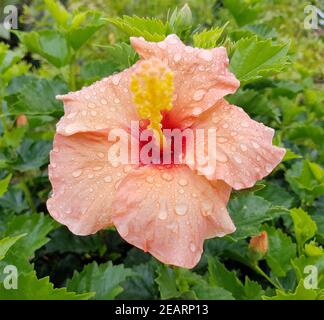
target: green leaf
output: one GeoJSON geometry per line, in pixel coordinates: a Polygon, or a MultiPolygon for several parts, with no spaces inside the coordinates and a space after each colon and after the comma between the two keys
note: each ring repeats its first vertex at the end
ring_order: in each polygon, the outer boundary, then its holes
{"type": "Polygon", "coordinates": [[[38,141],[34,141],[26,138],[17,150],[19,157],[18,161],[14,166],[15,169],[23,172],[34,169],[37,169],[44,165],[48,163],[48,156],[50,151],[52,147],[52,143],[49,141],[44,141],[40,140],[38,141]]]}
{"type": "Polygon", "coordinates": [[[47,8],[58,25],[59,26],[65,27],[67,24],[68,20],[70,17],[70,15],[65,8],[59,1],[60,0],[45,0],[45,4],[47,8]]]}
{"type": "Polygon", "coordinates": [[[324,276],[323,278],[324,270],[324,255],[322,254],[318,256],[307,257],[303,255],[299,257],[294,259],[292,262],[292,264],[295,270],[296,276],[298,281],[304,280],[309,274],[309,271],[307,271],[307,267],[311,266],[312,268],[315,267],[317,272],[317,287],[323,289],[324,289],[324,276]]]}
{"type": "Polygon", "coordinates": [[[155,271],[152,263],[143,264],[137,265],[132,268],[133,275],[125,280],[122,285],[124,290],[117,298],[123,300],[128,300],[132,299],[137,300],[145,300],[154,299],[158,296],[158,292],[156,286],[154,278],[155,278],[155,271]]]}
{"type": "Polygon", "coordinates": [[[7,100],[9,112],[12,114],[17,115],[21,113],[33,115],[42,114],[52,114],[54,113],[61,114],[63,110],[63,106],[61,102],[55,99],[56,95],[68,92],[67,86],[61,79],[57,78],[50,80],[38,78],[34,76],[20,76],[13,79],[10,83],[7,89],[7,96],[4,98],[7,100]]]}
{"type": "Polygon", "coordinates": [[[103,46],[106,50],[107,61],[113,66],[114,66],[115,70],[113,71],[121,71],[133,65],[139,58],[138,54],[136,52],[129,44],[124,43],[120,43],[113,46],[103,46]]]}
{"type": "Polygon", "coordinates": [[[19,38],[19,39],[31,52],[39,54],[41,56],[56,67],[58,68],[62,67],[66,65],[70,62],[71,54],[67,41],[63,34],[56,30],[43,30],[36,32],[35,31],[29,32],[25,32],[15,31],[15,33],[19,38]]]}
{"type": "Polygon", "coordinates": [[[247,237],[259,234],[261,230],[261,224],[266,221],[271,220],[277,217],[281,212],[281,208],[271,207],[271,203],[258,196],[251,194],[247,194],[235,198],[230,200],[228,207],[229,212],[232,219],[236,227],[236,231],[228,237],[236,240],[243,239],[247,237]]]}
{"type": "Polygon", "coordinates": [[[168,25],[163,23],[162,21],[154,18],[142,18],[135,16],[132,17],[124,15],[123,18],[112,18],[104,19],[113,24],[128,35],[128,36],[143,37],[148,41],[163,41],[168,32],[168,25]]]}
{"type": "Polygon", "coordinates": [[[215,27],[209,30],[206,29],[201,32],[193,34],[193,39],[194,47],[205,48],[205,49],[214,48],[219,44],[219,40],[220,40],[223,33],[228,24],[227,22],[223,27],[215,27]]]}
{"type": "Polygon", "coordinates": [[[239,26],[242,26],[246,24],[250,23],[254,21],[258,18],[259,11],[257,7],[258,6],[252,6],[251,3],[245,0],[224,0],[224,5],[230,12],[239,26]]]}
{"type": "Polygon", "coordinates": [[[157,272],[158,276],[155,281],[158,285],[161,297],[161,299],[168,299],[177,298],[181,296],[181,292],[178,289],[176,283],[176,274],[174,270],[164,265],[159,265],[157,272]]]}
{"type": "Polygon", "coordinates": [[[226,269],[224,265],[215,257],[208,256],[208,281],[210,285],[217,287],[221,287],[232,293],[233,296],[237,299],[242,299],[244,296],[244,288],[241,282],[234,273],[226,269]]]}
{"type": "Polygon", "coordinates": [[[296,292],[290,293],[292,292],[286,292],[282,290],[276,290],[276,295],[272,297],[270,297],[264,296],[263,299],[266,300],[319,300],[317,299],[322,300],[321,295],[323,295],[323,293],[318,290],[310,289],[306,289],[304,286],[303,281],[300,281],[295,291],[296,292]]]}
{"type": "Polygon", "coordinates": [[[122,265],[113,265],[110,261],[107,263],[98,265],[96,262],[86,265],[83,270],[79,273],[75,271],[72,278],[68,280],[67,287],[68,291],[75,291],[79,293],[88,292],[94,292],[96,293],[93,299],[100,300],[112,300],[124,290],[121,284],[126,278],[132,275],[131,269],[126,268],[122,265]]]}
{"type": "Polygon", "coordinates": [[[264,228],[268,235],[268,250],[265,257],[266,261],[270,268],[273,274],[279,277],[285,276],[287,272],[291,269],[291,260],[296,257],[296,245],[292,241],[290,237],[283,233],[281,229],[277,229],[266,225],[264,228]]]}
{"type": "Polygon", "coordinates": [[[302,156],[297,154],[290,149],[286,148],[286,152],[284,157],[282,161],[283,162],[295,159],[301,159],[302,157],[302,156]]]}
{"type": "Polygon", "coordinates": [[[12,177],[12,175],[10,174],[5,178],[0,180],[0,197],[2,197],[6,192],[8,188],[8,186],[12,177]]]}
{"type": "Polygon", "coordinates": [[[311,216],[308,215],[303,209],[299,208],[295,208],[290,210],[294,225],[294,229],[297,242],[300,254],[302,252],[305,242],[314,237],[316,233],[317,229],[316,223],[312,220],[311,216]]]}
{"type": "Polygon", "coordinates": [[[288,182],[293,190],[300,198],[304,202],[310,204],[319,196],[324,194],[324,170],[320,166],[315,163],[311,162],[307,160],[303,160],[295,163],[286,173],[285,177],[288,182]]]}
{"type": "Polygon", "coordinates": [[[261,286],[257,282],[253,281],[251,281],[247,276],[245,280],[244,289],[245,299],[248,300],[261,300],[262,296],[264,295],[264,291],[261,286]]]}
{"type": "Polygon", "coordinates": [[[81,69],[80,74],[82,78],[86,84],[90,84],[101,79],[110,75],[114,72],[117,71],[115,64],[112,64],[110,61],[106,60],[94,60],[96,61],[91,61],[82,65],[81,69]]]}
{"type": "Polygon", "coordinates": [[[260,40],[256,37],[240,39],[236,44],[235,49],[230,64],[230,69],[242,83],[240,84],[246,84],[261,78],[265,76],[269,76],[282,70],[287,64],[287,55],[290,44],[273,44],[271,40],[260,40]]]}
{"type": "Polygon", "coordinates": [[[69,44],[74,50],[78,50],[101,28],[106,24],[102,19],[102,16],[100,12],[95,11],[91,10],[93,11],[89,11],[78,13],[74,16],[73,16],[71,24],[67,29],[66,34],[66,38],[69,44]]]}
{"type": "Polygon", "coordinates": [[[235,300],[232,294],[232,293],[225,289],[220,287],[213,287],[207,284],[202,282],[194,286],[192,289],[195,293],[198,299],[203,300],[235,300]]]}
{"type": "Polygon", "coordinates": [[[15,290],[9,290],[4,288],[3,285],[0,285],[0,295],[2,300],[85,300],[89,299],[94,296],[94,293],[89,293],[77,294],[74,292],[67,292],[66,288],[55,289],[52,283],[49,282],[49,276],[41,279],[37,279],[35,272],[32,271],[26,274],[20,274],[18,277],[18,288],[15,290]]]}
{"type": "Polygon", "coordinates": [[[0,260],[2,260],[5,256],[8,250],[20,239],[26,235],[27,234],[23,234],[13,237],[6,237],[0,240],[0,260]]]}

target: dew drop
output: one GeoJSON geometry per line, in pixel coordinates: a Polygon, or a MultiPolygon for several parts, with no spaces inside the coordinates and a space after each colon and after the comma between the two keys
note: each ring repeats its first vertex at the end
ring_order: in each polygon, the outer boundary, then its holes
{"type": "Polygon", "coordinates": [[[258,162],[261,161],[261,158],[258,154],[256,158],[256,159],[258,162]]]}
{"type": "Polygon", "coordinates": [[[201,211],[203,216],[207,216],[211,215],[213,208],[213,203],[211,201],[207,200],[205,201],[203,201],[201,205],[201,211]]]}
{"type": "Polygon", "coordinates": [[[228,141],[228,139],[223,137],[221,137],[216,140],[220,143],[224,143],[228,141]]]}
{"type": "Polygon", "coordinates": [[[191,243],[190,245],[190,249],[193,253],[194,252],[196,251],[196,247],[194,243],[191,243]]]}
{"type": "Polygon", "coordinates": [[[107,100],[105,99],[101,99],[101,103],[104,105],[108,104],[107,100]]]}
{"type": "Polygon", "coordinates": [[[105,178],[104,176],[104,180],[107,184],[108,183],[112,182],[112,177],[110,176],[106,176],[105,178]]]}
{"type": "Polygon", "coordinates": [[[119,83],[121,78],[120,75],[116,75],[112,77],[112,80],[113,84],[117,86],[119,83]]]}
{"type": "Polygon", "coordinates": [[[80,169],[75,170],[72,174],[72,176],[76,178],[80,176],[82,174],[82,170],[80,169]]]}
{"type": "Polygon", "coordinates": [[[245,128],[247,128],[249,126],[248,123],[243,121],[243,122],[240,123],[241,126],[245,128]]]}
{"type": "Polygon", "coordinates": [[[260,147],[259,144],[253,141],[252,144],[255,149],[258,149],[260,147]]]}
{"type": "Polygon", "coordinates": [[[193,98],[195,101],[199,101],[203,98],[206,93],[206,91],[204,90],[198,90],[194,93],[193,98]]]}
{"type": "Polygon", "coordinates": [[[93,110],[90,112],[91,116],[96,116],[97,114],[97,112],[93,110]]]}
{"type": "Polygon", "coordinates": [[[188,181],[185,179],[180,179],[178,182],[179,185],[182,186],[187,186],[188,185],[188,181]]]}
{"type": "Polygon", "coordinates": [[[180,54],[175,54],[174,59],[175,62],[179,62],[181,59],[182,58],[180,54]]]}
{"type": "Polygon", "coordinates": [[[118,104],[120,103],[120,99],[116,98],[115,97],[114,101],[117,105],[118,104]]]}
{"type": "Polygon", "coordinates": [[[272,166],[270,164],[266,164],[265,169],[269,174],[272,170],[272,166]]]}
{"type": "Polygon", "coordinates": [[[228,160],[228,158],[225,153],[222,152],[218,150],[217,152],[216,150],[216,160],[222,163],[226,163],[228,160]]]}
{"type": "Polygon", "coordinates": [[[242,144],[241,143],[240,148],[243,152],[247,151],[247,149],[248,149],[246,145],[242,144]]]}
{"type": "Polygon", "coordinates": [[[99,171],[103,169],[103,167],[101,166],[97,166],[92,169],[95,171],[99,171]]]}
{"type": "Polygon", "coordinates": [[[153,183],[154,179],[152,176],[148,176],[147,178],[146,176],[146,181],[149,183],[153,183]]]}
{"type": "Polygon", "coordinates": [[[164,199],[160,201],[159,206],[160,208],[158,218],[162,220],[165,220],[167,217],[168,212],[167,211],[167,203],[165,199],[164,199]]]}
{"type": "Polygon", "coordinates": [[[173,179],[173,175],[168,173],[165,173],[165,171],[162,175],[162,179],[164,179],[166,181],[172,181],[173,179]]]}
{"type": "Polygon", "coordinates": [[[96,105],[94,103],[90,102],[89,104],[88,102],[88,106],[91,110],[92,109],[96,108],[96,105]]]}
{"type": "Polygon", "coordinates": [[[100,152],[96,155],[100,158],[103,159],[105,157],[104,153],[100,152]]]}
{"type": "Polygon", "coordinates": [[[241,158],[238,156],[234,156],[234,160],[239,164],[243,163],[242,162],[241,158]]]}
{"type": "Polygon", "coordinates": [[[67,117],[69,119],[73,119],[77,114],[77,112],[72,112],[68,114],[67,117]]]}
{"type": "Polygon", "coordinates": [[[198,107],[195,107],[192,112],[194,116],[197,116],[201,114],[202,112],[202,108],[198,107]]]}
{"type": "Polygon", "coordinates": [[[176,214],[180,215],[181,216],[185,215],[187,212],[188,208],[187,204],[178,204],[175,206],[175,210],[176,214]]]}
{"type": "Polygon", "coordinates": [[[212,53],[210,51],[204,50],[199,53],[199,57],[208,62],[212,61],[213,57],[212,53]]]}

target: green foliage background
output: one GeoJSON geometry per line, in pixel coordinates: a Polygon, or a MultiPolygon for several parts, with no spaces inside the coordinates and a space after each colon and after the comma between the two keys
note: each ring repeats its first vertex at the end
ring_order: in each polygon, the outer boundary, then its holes
{"type": "MultiPolygon", "coordinates": [[[[20,9],[20,27],[11,37],[2,27],[0,47],[0,254],[0,299],[262,299],[273,300],[296,299],[324,299],[324,163],[324,97],[323,30],[304,30],[303,23],[305,16],[303,2],[296,0],[216,0],[187,0],[190,10],[183,1],[168,0],[152,1],[137,1],[133,0],[105,1],[68,0],[61,3],[53,0],[13,1],[4,0],[4,4],[17,4],[20,9]],[[188,44],[206,48],[224,45],[228,50],[231,62],[230,68],[242,82],[240,90],[227,99],[243,108],[251,117],[276,129],[275,143],[288,149],[285,159],[271,175],[252,189],[234,193],[229,204],[229,210],[238,230],[228,237],[206,240],[204,255],[198,266],[192,270],[168,267],[123,241],[114,229],[104,230],[93,236],[77,237],[58,224],[48,215],[45,204],[51,188],[47,174],[48,155],[55,130],[55,124],[63,113],[62,104],[55,99],[56,94],[78,89],[99,79],[132,65],[138,58],[129,44],[129,36],[143,36],[150,41],[158,41],[171,33],[176,33],[188,44]],[[265,230],[269,238],[269,248],[266,254],[257,253],[249,247],[249,238],[265,230]],[[6,275],[3,271],[7,265],[16,265],[19,273],[17,290],[6,290],[3,284],[6,275]],[[304,281],[308,274],[304,272],[307,265],[317,266],[317,288],[305,289],[304,281]],[[16,118],[22,114],[26,115],[29,123],[25,126],[16,126],[16,118]]],[[[320,1],[312,1],[320,9],[320,1]]]]}

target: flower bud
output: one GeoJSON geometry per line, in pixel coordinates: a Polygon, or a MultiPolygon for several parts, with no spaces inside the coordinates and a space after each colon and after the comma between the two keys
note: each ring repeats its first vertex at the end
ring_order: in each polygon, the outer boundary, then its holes
{"type": "Polygon", "coordinates": [[[16,126],[19,127],[26,126],[28,124],[28,120],[26,116],[23,114],[21,114],[17,117],[16,122],[16,126]]]}
{"type": "Polygon", "coordinates": [[[253,251],[259,254],[264,255],[267,253],[268,249],[268,236],[266,231],[262,231],[259,235],[255,236],[254,236],[250,239],[249,248],[253,251]]]}

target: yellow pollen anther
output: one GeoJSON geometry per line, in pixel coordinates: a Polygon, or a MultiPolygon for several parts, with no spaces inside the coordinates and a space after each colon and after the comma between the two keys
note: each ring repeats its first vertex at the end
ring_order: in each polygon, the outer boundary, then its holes
{"type": "Polygon", "coordinates": [[[172,104],[174,88],[173,77],[172,71],[160,60],[156,58],[152,58],[143,62],[133,74],[131,78],[131,82],[130,87],[133,94],[133,100],[136,106],[138,115],[142,119],[146,119],[150,121],[149,128],[153,129],[155,133],[158,132],[159,143],[163,142],[162,126],[161,122],[163,118],[161,112],[171,110],[173,106],[172,104]]]}

